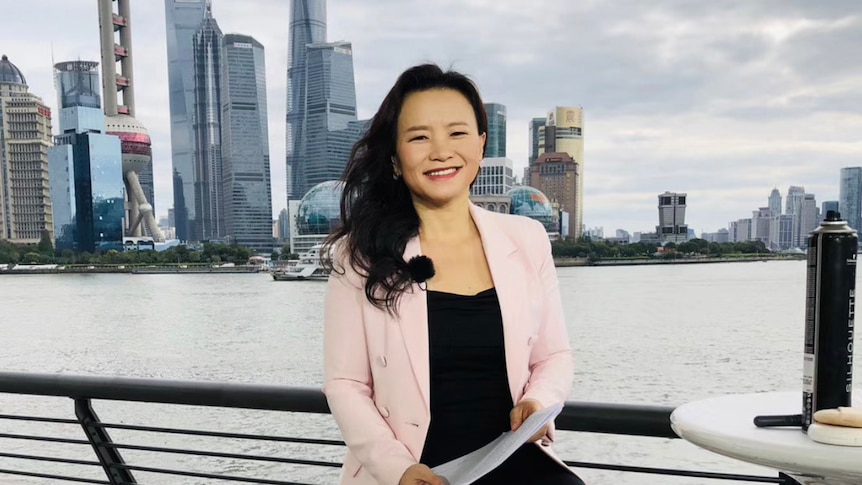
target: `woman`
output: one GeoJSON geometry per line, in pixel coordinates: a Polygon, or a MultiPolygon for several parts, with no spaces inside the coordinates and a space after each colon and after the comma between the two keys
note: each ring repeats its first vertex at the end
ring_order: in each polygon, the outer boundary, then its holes
{"type": "MultiPolygon", "coordinates": [[[[516,429],[529,415],[543,407],[564,401],[570,393],[573,367],[548,237],[541,224],[526,218],[485,211],[471,204],[468,193],[478,174],[486,142],[487,116],[475,85],[463,75],[422,64],[404,72],[383,101],[366,135],[357,143],[343,177],[345,184],[341,207],[343,225],[326,240],[333,253],[325,306],[325,395],[348,448],[342,472],[342,484],[412,485],[445,483],[430,469],[481,447],[511,429],[516,429]]],[[[475,483],[577,484],[582,483],[550,450],[553,427],[546,427],[498,468],[475,483]]]]}

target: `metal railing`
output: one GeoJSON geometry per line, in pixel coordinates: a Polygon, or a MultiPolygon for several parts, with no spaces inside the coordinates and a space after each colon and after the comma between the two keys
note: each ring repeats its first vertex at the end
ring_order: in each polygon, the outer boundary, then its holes
{"type": "MultiPolygon", "coordinates": [[[[71,398],[74,403],[74,419],[19,415],[0,414],[0,422],[30,422],[48,425],[79,425],[84,432],[84,440],[53,436],[0,432],[0,439],[31,441],[35,443],[57,443],[91,447],[96,460],[85,460],[25,453],[7,453],[0,450],[0,458],[26,461],[102,468],[107,480],[69,475],[0,468],[0,474],[24,476],[74,482],[114,485],[139,483],[134,476],[136,472],[215,480],[278,485],[308,485],[296,482],[258,477],[240,476],[128,464],[120,451],[141,452],[320,467],[332,469],[342,466],[338,462],[238,453],[232,453],[113,442],[108,430],[139,432],[323,446],[344,446],[341,440],[319,439],[210,431],[101,422],[93,407],[93,400],[119,401],[322,414],[330,413],[325,398],[319,389],[261,385],[116,377],[0,372],[0,393],[71,398]]],[[[556,420],[557,430],[666,438],[677,438],[670,425],[671,407],[568,402],[556,420]]],[[[571,467],[749,482],[796,484],[791,478],[782,474],[772,477],[570,461],[564,461],[571,467]]]]}

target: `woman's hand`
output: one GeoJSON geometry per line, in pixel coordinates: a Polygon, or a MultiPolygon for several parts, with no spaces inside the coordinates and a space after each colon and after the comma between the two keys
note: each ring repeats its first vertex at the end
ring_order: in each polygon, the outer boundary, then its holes
{"type": "Polygon", "coordinates": [[[402,476],[399,482],[399,485],[447,485],[447,482],[441,477],[433,473],[433,472],[428,466],[418,463],[409,467],[402,476]]]}
{"type": "MultiPolygon", "coordinates": [[[[524,399],[515,406],[510,413],[511,429],[512,431],[517,430],[528,417],[537,411],[541,410],[543,407],[540,402],[534,399],[524,399]]],[[[547,424],[527,441],[534,442],[540,439],[547,434],[550,425],[547,424]]]]}

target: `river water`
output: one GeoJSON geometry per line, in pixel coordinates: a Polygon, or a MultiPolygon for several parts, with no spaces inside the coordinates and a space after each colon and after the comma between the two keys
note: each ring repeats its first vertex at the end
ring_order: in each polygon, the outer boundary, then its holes
{"type": "MultiPolygon", "coordinates": [[[[322,380],[322,309],[324,282],[275,282],[266,274],[205,275],[152,275],[98,274],[94,275],[32,275],[0,277],[0,368],[6,370],[319,386],[322,380]]],[[[722,394],[801,389],[805,264],[801,260],[721,264],[558,268],[568,328],[577,365],[571,400],[671,405],[722,394]]],[[[102,402],[93,404],[103,421],[202,429],[338,439],[338,432],[330,416],[102,402]]],[[[554,449],[567,460],[768,475],[775,476],[770,470],[721,457],[679,440],[560,432],[554,449]]],[[[127,463],[316,483],[335,483],[337,471],[124,451],[127,463]]],[[[343,449],[113,432],[114,441],[241,453],[310,458],[339,458],[343,449]]],[[[70,399],[0,395],[0,412],[56,417],[74,417],[70,399]]],[[[724,483],[719,481],[600,471],[577,470],[588,484],[669,484],[724,483]]],[[[94,458],[86,448],[0,439],[0,451],[94,458]]],[[[0,467],[69,473],[102,479],[99,471],[75,466],[57,466],[0,459],[0,467]]],[[[0,433],[46,432],[45,426],[0,420],[0,433]]],[[[204,483],[197,480],[137,472],[140,483],[204,483]]],[[[83,439],[80,428],[53,426],[48,434],[83,439]]],[[[0,475],[0,484],[51,482],[0,475]]],[[[854,373],[860,375],[859,358],[854,373]]]]}

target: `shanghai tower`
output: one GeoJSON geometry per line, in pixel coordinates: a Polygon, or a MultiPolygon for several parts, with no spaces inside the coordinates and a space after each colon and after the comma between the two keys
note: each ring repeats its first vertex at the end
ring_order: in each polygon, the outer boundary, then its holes
{"type": "Polygon", "coordinates": [[[306,108],[305,103],[307,45],[326,42],[326,0],[291,0],[290,5],[289,43],[287,93],[286,161],[287,175],[287,195],[289,199],[302,197],[305,177],[303,172],[306,162],[304,156],[306,108]]]}

